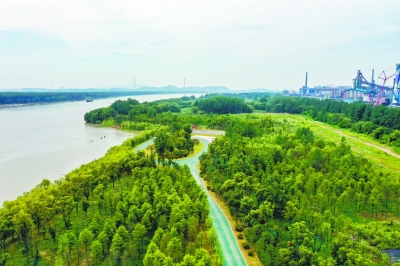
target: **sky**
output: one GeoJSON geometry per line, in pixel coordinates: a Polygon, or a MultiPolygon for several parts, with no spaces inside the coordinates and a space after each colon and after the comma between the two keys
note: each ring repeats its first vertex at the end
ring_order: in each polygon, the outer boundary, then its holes
{"type": "Polygon", "coordinates": [[[23,0],[0,0],[0,89],[13,88],[70,88],[121,87],[133,84],[134,78],[137,84],[157,87],[171,85],[182,87],[184,78],[187,86],[225,86],[231,89],[266,88],[274,90],[297,89],[305,84],[305,72],[309,72],[309,86],[326,85],[340,86],[351,85],[358,69],[362,70],[367,79],[371,79],[371,70],[375,69],[376,77],[384,70],[389,74],[393,74],[396,63],[400,63],[400,0],[329,0],[241,0],[204,0],[200,1],[184,0],[23,0]]]}

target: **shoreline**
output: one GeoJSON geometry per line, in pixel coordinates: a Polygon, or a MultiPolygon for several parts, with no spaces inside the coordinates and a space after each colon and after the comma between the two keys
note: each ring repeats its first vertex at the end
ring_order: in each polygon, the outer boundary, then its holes
{"type": "MultiPolygon", "coordinates": [[[[115,95],[100,97],[91,99],[94,100],[100,100],[109,98],[130,97],[128,96],[135,97],[140,96],[163,95],[167,95],[172,94],[170,95],[179,94],[177,95],[184,94],[180,91],[152,91],[148,92],[142,91],[137,91],[139,92],[127,93],[129,94],[115,95]]],[[[72,102],[86,101],[86,99],[79,99],[75,100],[51,101],[34,102],[24,103],[18,103],[4,104],[0,104],[0,109],[9,108],[23,107],[28,106],[42,105],[51,104],[61,103],[72,102]]],[[[86,93],[84,92],[59,92],[55,91],[57,92],[50,92],[53,93],[86,93]]],[[[188,94],[195,95],[201,94],[201,92],[194,91],[196,92],[191,92],[188,94]]],[[[32,92],[35,93],[49,93],[47,92],[32,92]]],[[[0,91],[0,97],[1,95],[2,91],[0,91]]],[[[24,92],[17,92],[20,93],[26,93],[24,92]]],[[[9,91],[5,92],[3,93],[9,93],[7,92],[9,91]]],[[[89,93],[91,92],[86,92],[89,93]]]]}
{"type": "Polygon", "coordinates": [[[76,101],[61,101],[57,102],[43,102],[33,103],[15,104],[0,104],[0,109],[14,108],[30,106],[36,106],[52,104],[62,103],[69,102],[78,102],[76,101]]]}

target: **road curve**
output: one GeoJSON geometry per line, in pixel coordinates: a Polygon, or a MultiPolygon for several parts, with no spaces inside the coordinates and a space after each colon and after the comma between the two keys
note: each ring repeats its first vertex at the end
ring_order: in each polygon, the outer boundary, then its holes
{"type": "MultiPolygon", "coordinates": [[[[196,136],[195,138],[200,140],[204,145],[204,149],[199,153],[193,157],[176,160],[178,164],[182,165],[187,164],[192,174],[196,181],[202,189],[206,192],[210,208],[210,215],[213,221],[214,229],[215,227],[217,233],[221,248],[223,260],[224,265],[229,266],[247,266],[244,258],[242,255],[237,242],[235,238],[234,234],[226,217],[220,208],[217,204],[209,194],[202,181],[199,174],[196,166],[199,160],[200,155],[204,153],[208,149],[209,141],[209,137],[196,136]]],[[[133,151],[141,150],[151,144],[154,140],[149,140],[137,146],[133,151]]]]}

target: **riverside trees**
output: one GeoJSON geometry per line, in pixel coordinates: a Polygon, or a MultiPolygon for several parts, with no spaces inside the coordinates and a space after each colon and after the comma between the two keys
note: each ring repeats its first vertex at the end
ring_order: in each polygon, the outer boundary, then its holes
{"type": "Polygon", "coordinates": [[[25,194],[14,201],[5,202],[4,207],[0,209],[0,237],[1,241],[0,266],[8,262],[19,265],[32,262],[47,265],[74,265],[84,263],[94,265],[152,265],[185,264],[188,256],[193,256],[194,263],[207,262],[199,265],[221,265],[218,249],[209,220],[207,198],[191,175],[188,167],[170,166],[157,166],[152,158],[148,157],[142,152],[134,153],[132,147],[153,136],[156,131],[151,131],[124,142],[121,146],[111,148],[106,156],[81,167],[67,174],[65,178],[52,183],[45,180],[30,192],[25,194]],[[110,178],[110,162],[116,175],[114,187],[110,178]],[[34,200],[37,208],[31,210],[29,203],[34,200]],[[199,233],[201,239],[206,241],[197,241],[199,233]],[[45,195],[42,200],[36,195],[45,195]]]}
{"type": "Polygon", "coordinates": [[[0,92],[0,105],[7,104],[27,104],[46,103],[51,102],[74,101],[81,101],[87,99],[87,98],[94,99],[110,97],[115,97],[133,95],[137,95],[144,94],[145,92],[119,91],[115,91],[83,92],[76,91],[72,92],[57,92],[51,91],[53,92],[0,92]]]}
{"type": "MultiPolygon", "coordinates": [[[[199,190],[186,167],[170,166],[157,166],[154,160],[143,152],[132,153],[132,147],[158,134],[158,150],[162,155],[171,150],[170,142],[188,134],[190,127],[182,126],[191,123],[225,130],[225,136],[217,138],[209,147],[209,151],[201,157],[201,172],[213,190],[226,202],[238,222],[237,229],[244,230],[245,238],[257,252],[264,265],[390,265],[389,258],[379,250],[400,247],[400,227],[396,221],[399,214],[400,192],[399,177],[352,153],[345,141],[335,143],[315,137],[309,128],[296,128],[285,121],[280,121],[265,115],[228,115],[158,112],[159,105],[131,103],[128,115],[119,113],[127,111],[125,103],[118,103],[120,110],[111,119],[134,126],[151,127],[152,131],[127,141],[120,147],[110,149],[106,159],[101,159],[68,174],[64,180],[51,183],[46,180],[31,192],[12,202],[6,202],[0,212],[0,243],[4,248],[0,253],[0,263],[6,260],[18,263],[37,259],[39,253],[41,260],[66,264],[72,264],[86,260],[93,264],[174,265],[219,265],[217,240],[210,226],[205,194],[199,190]],[[42,208],[28,208],[27,202],[47,202],[42,208]],[[24,247],[24,235],[28,235],[28,249],[15,250],[24,247]],[[156,133],[160,124],[170,126],[163,131],[156,133]],[[52,246],[53,253],[46,251],[45,246],[52,246]],[[171,132],[181,132],[171,139],[171,132]],[[29,230],[24,230],[24,224],[30,225],[29,230]],[[62,207],[69,202],[70,209],[62,207]],[[49,235],[52,239],[41,241],[49,235]]],[[[174,101],[172,106],[191,106],[186,101],[174,101]]],[[[268,100],[266,96],[259,105],[265,105],[268,100]]],[[[361,126],[369,131],[371,124],[361,126]]]]}
{"type": "MultiPolygon", "coordinates": [[[[181,119],[186,120],[182,123],[197,123],[197,121],[192,119],[193,117],[186,114],[178,116],[181,112],[182,108],[194,108],[194,113],[201,111],[208,114],[225,114],[250,113],[253,111],[246,102],[242,99],[234,97],[213,96],[202,99],[194,100],[194,98],[184,97],[176,99],[162,100],[151,102],[146,102],[139,104],[136,100],[129,99],[126,101],[117,101],[109,107],[96,109],[85,114],[84,118],[86,122],[99,124],[102,123],[107,126],[120,125],[125,129],[140,130],[147,129],[151,129],[151,124],[156,124],[169,125],[181,119]]],[[[203,120],[206,116],[197,115],[197,118],[202,117],[203,120]]]]}

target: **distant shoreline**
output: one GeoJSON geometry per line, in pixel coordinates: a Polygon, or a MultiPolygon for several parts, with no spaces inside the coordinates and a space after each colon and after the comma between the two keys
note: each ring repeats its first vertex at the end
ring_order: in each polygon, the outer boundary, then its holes
{"type": "Polygon", "coordinates": [[[74,102],[72,101],[65,101],[61,102],[62,101],[58,102],[43,102],[33,103],[15,104],[0,104],[0,109],[12,108],[23,107],[30,106],[43,105],[59,103],[68,102],[74,102]]]}
{"type": "Polygon", "coordinates": [[[70,102],[85,101],[89,98],[94,101],[100,99],[133,96],[155,95],[176,94],[184,94],[189,96],[196,94],[235,94],[258,93],[272,93],[265,91],[244,91],[240,90],[236,91],[232,90],[228,91],[211,91],[203,90],[205,91],[195,90],[192,91],[188,90],[173,90],[169,91],[165,90],[151,90],[147,91],[134,91],[126,92],[122,91],[112,92],[62,92],[4,92],[0,91],[0,109],[7,108],[11,108],[41,105],[59,103],[70,102]],[[37,101],[37,97],[54,97],[53,100],[42,100],[37,101]],[[3,103],[7,101],[18,101],[19,103],[14,102],[10,103],[3,103]],[[19,97],[19,100],[14,99],[19,97]]]}
{"type": "MultiPolygon", "coordinates": [[[[176,91],[151,91],[147,92],[143,91],[138,91],[140,92],[124,93],[125,92],[114,94],[110,94],[103,96],[92,98],[93,101],[101,99],[112,98],[122,97],[135,96],[149,95],[172,94],[182,94],[182,92],[176,91]]],[[[71,102],[86,101],[87,99],[78,98],[80,99],[61,100],[47,101],[28,102],[24,103],[0,103],[0,109],[7,108],[13,108],[30,106],[41,105],[60,103],[71,102]]],[[[49,93],[36,92],[30,93],[20,92],[12,93],[13,95],[17,94],[18,95],[24,95],[28,94],[33,95],[47,94],[49,93]]],[[[6,96],[1,96],[6,94],[6,92],[0,92],[0,99],[6,96]]],[[[198,94],[200,92],[193,92],[194,94],[198,94]]],[[[71,92],[75,94],[77,92],[71,92]]],[[[68,93],[62,93],[65,94],[70,94],[68,93]]]]}

